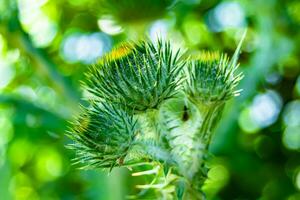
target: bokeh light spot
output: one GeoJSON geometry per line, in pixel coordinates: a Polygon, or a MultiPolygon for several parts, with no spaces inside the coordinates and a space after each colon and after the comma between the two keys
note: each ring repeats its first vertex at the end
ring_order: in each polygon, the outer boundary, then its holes
{"type": "Polygon", "coordinates": [[[25,200],[29,200],[27,199],[34,200],[40,199],[32,186],[32,184],[31,180],[27,174],[20,172],[19,172],[13,176],[10,182],[9,188],[10,192],[14,198],[12,199],[25,200]]]}
{"type": "Polygon", "coordinates": [[[107,34],[112,35],[116,35],[121,33],[125,30],[121,27],[123,26],[118,25],[116,21],[114,20],[112,16],[102,16],[97,22],[98,25],[101,30],[102,31],[107,34]]]}
{"type": "Polygon", "coordinates": [[[242,111],[239,117],[239,124],[242,129],[247,133],[254,133],[261,129],[269,126],[274,123],[277,119],[281,110],[282,106],[282,100],[280,96],[277,92],[270,90],[262,94],[255,96],[253,102],[246,108],[242,111]]]}
{"type": "Polygon", "coordinates": [[[286,126],[300,126],[300,100],[294,100],[296,101],[292,101],[287,104],[283,113],[283,120],[286,126]]]}
{"type": "Polygon", "coordinates": [[[49,1],[45,0],[19,0],[18,2],[18,6],[20,13],[20,20],[23,27],[30,35],[35,45],[39,47],[45,47],[51,44],[57,33],[58,29],[56,22],[52,20],[43,12],[42,7],[44,5],[49,1]]]}
{"type": "Polygon", "coordinates": [[[81,62],[86,64],[90,64],[94,62],[105,53],[110,50],[112,45],[111,38],[105,34],[103,33],[93,33],[91,34],[75,32],[67,36],[64,40],[62,44],[62,55],[66,61],[73,62],[81,62]]]}
{"type": "Polygon", "coordinates": [[[283,138],[282,139],[284,144],[288,149],[295,150],[300,150],[300,126],[288,126],[285,130],[283,134],[283,138]]]}
{"type": "Polygon", "coordinates": [[[62,175],[63,171],[63,161],[60,154],[55,150],[51,148],[44,148],[38,151],[36,155],[35,169],[36,177],[41,181],[51,181],[62,175]]]}
{"type": "Polygon", "coordinates": [[[39,87],[36,91],[36,93],[38,97],[40,103],[46,105],[50,107],[54,107],[57,99],[57,96],[55,90],[52,89],[52,88],[44,86],[39,87]]]}
{"type": "Polygon", "coordinates": [[[208,19],[207,17],[208,22],[208,26],[210,27],[212,31],[216,31],[217,32],[225,30],[229,28],[240,28],[245,27],[246,23],[245,16],[245,12],[241,5],[237,2],[222,2],[214,9],[208,13],[208,19]]]}
{"type": "Polygon", "coordinates": [[[10,161],[16,166],[19,167],[23,166],[26,162],[30,160],[35,149],[29,141],[25,139],[16,139],[18,140],[14,140],[14,142],[10,145],[9,150],[8,152],[10,161]]]}
{"type": "Polygon", "coordinates": [[[270,90],[263,94],[260,94],[255,97],[253,102],[250,108],[250,116],[255,123],[262,128],[266,127],[274,123],[277,119],[281,109],[282,105],[282,100],[280,96],[277,92],[273,91],[270,90]]]}
{"type": "Polygon", "coordinates": [[[250,114],[250,110],[251,109],[247,108],[243,110],[240,115],[238,121],[239,125],[243,130],[244,131],[247,133],[256,133],[260,128],[255,121],[251,118],[250,114]]]}
{"type": "Polygon", "coordinates": [[[198,19],[197,21],[197,18],[192,18],[192,19],[185,21],[185,23],[183,25],[184,30],[186,35],[189,42],[193,45],[199,44],[201,42],[207,41],[208,34],[207,33],[208,31],[205,25],[201,23],[202,22],[198,19]]]}
{"type": "Polygon", "coordinates": [[[31,101],[35,101],[37,98],[37,96],[35,90],[31,87],[27,85],[21,85],[16,89],[16,93],[26,99],[31,101]]]}
{"type": "Polygon", "coordinates": [[[5,63],[2,63],[1,59],[0,61],[0,89],[5,88],[10,82],[13,78],[15,74],[15,71],[9,66],[5,65],[5,63]]]}
{"type": "Polygon", "coordinates": [[[154,22],[150,27],[149,33],[151,40],[155,42],[158,38],[162,39],[166,39],[168,34],[169,25],[167,21],[162,20],[158,20],[154,22]]]}

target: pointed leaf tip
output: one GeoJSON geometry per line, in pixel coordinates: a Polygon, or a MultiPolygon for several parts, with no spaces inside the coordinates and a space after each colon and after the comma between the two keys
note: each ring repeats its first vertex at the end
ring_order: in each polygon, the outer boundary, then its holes
{"type": "Polygon", "coordinates": [[[247,29],[246,28],[242,36],[236,49],[234,53],[230,62],[230,65],[228,66],[232,67],[236,66],[238,59],[239,55],[242,45],[247,33],[247,29]]]}

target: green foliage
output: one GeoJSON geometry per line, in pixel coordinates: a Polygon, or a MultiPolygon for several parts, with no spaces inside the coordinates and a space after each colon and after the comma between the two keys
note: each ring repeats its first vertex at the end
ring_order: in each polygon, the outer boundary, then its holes
{"type": "Polygon", "coordinates": [[[111,15],[119,21],[125,23],[135,23],[138,21],[155,19],[164,15],[164,10],[168,8],[172,4],[174,0],[141,0],[143,1],[137,0],[100,0],[98,5],[104,8],[102,12],[107,15],[107,14],[111,15]]]}
{"type": "MultiPolygon", "coordinates": [[[[138,163],[154,163],[151,170],[145,171],[138,171],[132,175],[154,175],[153,179],[150,184],[138,187],[144,189],[155,189],[157,198],[170,199],[177,197],[185,199],[198,199],[203,197],[201,190],[206,174],[205,157],[213,129],[222,110],[224,101],[237,94],[235,88],[241,78],[241,74],[235,76],[237,52],[231,62],[226,56],[210,53],[201,54],[196,60],[187,63],[179,61],[181,56],[179,50],[174,54],[169,42],[159,40],[156,44],[146,41],[136,44],[124,44],[105,56],[97,64],[93,65],[87,75],[86,90],[92,94],[88,99],[93,106],[84,108],[85,112],[77,121],[69,134],[75,143],[71,147],[77,151],[77,161],[88,167],[103,168],[111,168],[124,165],[130,168],[138,163]],[[188,72],[184,80],[181,76],[184,71],[188,72]]],[[[240,51],[240,47],[235,52],[240,51]]]]}

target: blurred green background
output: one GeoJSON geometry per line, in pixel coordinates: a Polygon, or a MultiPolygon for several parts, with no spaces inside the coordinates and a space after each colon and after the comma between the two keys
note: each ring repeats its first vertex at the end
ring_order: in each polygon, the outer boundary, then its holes
{"type": "Polygon", "coordinates": [[[246,75],[239,87],[243,89],[241,96],[229,102],[217,129],[210,148],[211,155],[209,178],[204,186],[208,199],[247,199],[274,200],[279,199],[300,200],[300,12],[300,0],[239,0],[235,1],[201,0],[34,0],[0,0],[0,199],[6,200],[15,199],[22,200],[89,199],[112,200],[125,199],[125,196],[137,192],[134,186],[139,180],[133,179],[127,169],[113,171],[110,175],[100,170],[81,171],[70,163],[75,154],[64,146],[70,142],[64,135],[69,125],[68,121],[78,114],[78,103],[84,103],[85,94],[80,87],[80,82],[84,80],[84,73],[89,65],[120,42],[131,40],[136,41],[147,36],[154,40],[157,36],[170,39],[174,47],[178,47],[195,52],[206,49],[223,51],[231,55],[236,47],[244,29],[249,27],[240,60],[240,70],[246,75]]]}

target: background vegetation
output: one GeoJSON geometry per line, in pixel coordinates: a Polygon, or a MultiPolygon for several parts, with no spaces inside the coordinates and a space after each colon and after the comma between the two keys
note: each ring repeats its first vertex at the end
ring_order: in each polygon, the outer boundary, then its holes
{"type": "Polygon", "coordinates": [[[71,160],[75,155],[64,146],[71,142],[64,136],[69,120],[78,113],[78,104],[85,95],[80,88],[80,81],[86,79],[83,75],[89,65],[120,42],[130,40],[135,41],[146,36],[155,39],[158,35],[171,40],[174,46],[191,49],[196,52],[205,49],[219,50],[232,54],[245,27],[248,27],[248,34],[244,43],[240,61],[242,70],[245,76],[239,87],[243,89],[242,95],[230,102],[215,133],[210,150],[212,154],[209,178],[204,188],[209,199],[282,199],[295,200],[300,199],[300,24],[300,2],[296,0],[243,0],[229,1],[207,0],[87,0],[0,0],[0,189],[1,199],[91,199],[118,200],[136,192],[133,186],[141,180],[132,177],[128,170],[114,170],[109,176],[103,171],[82,171],[71,165],[71,160]]]}

